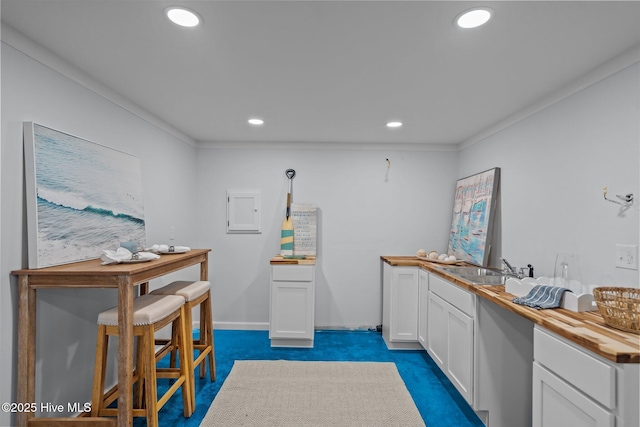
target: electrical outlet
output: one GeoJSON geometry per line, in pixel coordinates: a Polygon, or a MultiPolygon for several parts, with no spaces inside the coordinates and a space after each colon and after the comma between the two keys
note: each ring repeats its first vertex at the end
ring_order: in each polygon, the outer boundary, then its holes
{"type": "Polygon", "coordinates": [[[616,262],[615,266],[618,268],[623,268],[627,269],[638,270],[638,263],[637,259],[638,255],[637,245],[626,245],[616,244],[616,262]]]}

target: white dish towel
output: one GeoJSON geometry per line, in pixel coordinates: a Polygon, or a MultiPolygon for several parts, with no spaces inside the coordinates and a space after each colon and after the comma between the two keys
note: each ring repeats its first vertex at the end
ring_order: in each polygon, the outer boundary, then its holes
{"type": "Polygon", "coordinates": [[[156,244],[146,250],[157,253],[182,253],[190,251],[190,248],[185,246],[172,246],[164,244],[156,244]]]}
{"type": "MultiPolygon", "coordinates": [[[[119,247],[116,251],[110,250],[103,250],[101,255],[102,265],[122,263],[123,262],[134,260],[133,254],[127,248],[119,247]]],[[[142,261],[150,260],[160,258],[160,256],[156,254],[149,252],[137,252],[137,260],[142,261]]]]}

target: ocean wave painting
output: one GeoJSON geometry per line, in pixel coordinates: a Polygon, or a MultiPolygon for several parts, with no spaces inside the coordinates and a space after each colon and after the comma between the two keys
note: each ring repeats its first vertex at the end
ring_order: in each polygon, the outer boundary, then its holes
{"type": "Polygon", "coordinates": [[[32,269],[84,260],[99,257],[103,249],[116,249],[122,241],[135,241],[144,247],[146,240],[140,163],[138,158],[28,121],[24,126],[27,181],[29,228],[29,264],[32,269]]]}

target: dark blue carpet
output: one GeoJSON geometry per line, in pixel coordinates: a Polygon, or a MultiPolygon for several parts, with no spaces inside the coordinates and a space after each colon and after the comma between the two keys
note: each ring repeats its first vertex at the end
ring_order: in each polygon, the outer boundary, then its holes
{"type": "MultiPolygon", "coordinates": [[[[230,371],[235,360],[293,360],[326,361],[369,361],[394,362],[427,426],[432,427],[444,426],[453,427],[484,426],[461,396],[428,355],[425,351],[411,350],[388,350],[379,332],[341,331],[315,331],[315,347],[311,349],[271,348],[267,331],[244,331],[216,330],[214,335],[217,370],[217,380],[211,383],[208,378],[200,379],[196,370],[196,412],[189,418],[183,418],[182,399],[179,390],[159,413],[160,426],[175,426],[194,427],[199,426],[216,394],[230,371]]],[[[134,426],[145,426],[147,421],[143,418],[135,418],[134,426]]],[[[159,380],[159,393],[166,389],[165,380],[159,380]]],[[[159,362],[161,366],[168,364],[168,357],[159,362]]]]}

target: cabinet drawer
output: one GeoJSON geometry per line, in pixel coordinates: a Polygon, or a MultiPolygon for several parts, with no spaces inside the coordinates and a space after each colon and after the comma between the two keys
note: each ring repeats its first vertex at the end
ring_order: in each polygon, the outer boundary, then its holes
{"type": "Polygon", "coordinates": [[[461,311],[475,319],[475,296],[453,284],[446,281],[435,275],[431,274],[429,280],[429,289],[434,293],[461,311]]]}
{"type": "Polygon", "coordinates": [[[302,281],[300,282],[309,281],[313,281],[313,272],[314,266],[294,265],[284,265],[282,266],[272,266],[272,280],[277,281],[302,281]]]}
{"type": "Polygon", "coordinates": [[[536,362],[542,365],[581,391],[606,407],[612,409],[616,407],[615,390],[616,373],[614,367],[554,336],[536,326],[534,330],[534,358],[536,362]]]}

